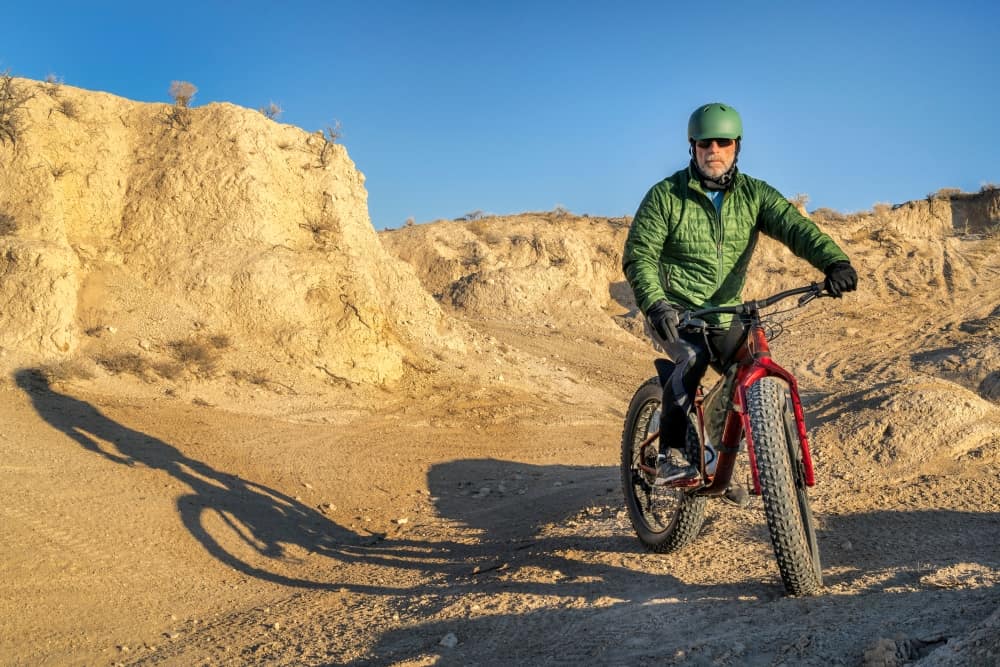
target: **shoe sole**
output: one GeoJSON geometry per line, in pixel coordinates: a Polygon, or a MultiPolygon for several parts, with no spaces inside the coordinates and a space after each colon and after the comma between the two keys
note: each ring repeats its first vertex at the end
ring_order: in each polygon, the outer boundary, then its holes
{"type": "Polygon", "coordinates": [[[687,478],[683,478],[670,480],[659,478],[656,479],[653,484],[655,486],[663,486],[673,488],[689,488],[701,486],[701,480],[697,477],[689,477],[687,478]]]}

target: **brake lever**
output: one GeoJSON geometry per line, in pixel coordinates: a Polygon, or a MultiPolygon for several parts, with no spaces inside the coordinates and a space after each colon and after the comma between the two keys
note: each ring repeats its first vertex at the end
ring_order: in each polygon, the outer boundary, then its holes
{"type": "Polygon", "coordinates": [[[824,294],[822,286],[814,282],[811,285],[813,290],[805,294],[798,299],[798,306],[800,307],[805,305],[816,298],[824,296],[829,296],[828,294],[824,294]]]}
{"type": "Polygon", "coordinates": [[[805,305],[819,296],[819,294],[814,292],[810,292],[805,294],[798,299],[798,306],[801,307],[805,305]]]}
{"type": "Polygon", "coordinates": [[[678,324],[678,330],[682,329],[691,328],[699,330],[707,328],[707,324],[703,319],[691,317],[687,312],[682,317],[678,324]]]}

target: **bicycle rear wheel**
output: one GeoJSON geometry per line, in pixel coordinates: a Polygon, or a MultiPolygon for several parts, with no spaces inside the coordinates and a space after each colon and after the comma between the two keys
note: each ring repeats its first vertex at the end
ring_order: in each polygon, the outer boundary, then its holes
{"type": "Polygon", "coordinates": [[[621,456],[621,480],[630,521],[641,543],[649,550],[661,553],[677,550],[691,542],[699,534],[704,518],[706,499],[692,494],[682,489],[654,485],[655,475],[642,470],[639,466],[641,462],[655,469],[658,450],[657,439],[643,448],[642,443],[659,429],[662,389],[658,379],[652,378],[641,385],[631,400],[623,429],[621,456]]]}
{"type": "Polygon", "coordinates": [[[819,592],[822,586],[822,578],[818,547],[812,515],[807,496],[798,435],[786,385],[776,378],[766,377],[753,384],[747,392],[747,400],[753,444],[759,473],[765,514],[775,554],[786,590],[793,595],[810,595],[819,592]]]}

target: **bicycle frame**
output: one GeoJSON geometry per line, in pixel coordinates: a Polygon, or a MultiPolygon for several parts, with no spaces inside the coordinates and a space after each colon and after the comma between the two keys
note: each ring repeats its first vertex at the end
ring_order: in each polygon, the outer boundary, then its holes
{"type": "Polygon", "coordinates": [[[732,406],[727,412],[721,438],[717,448],[719,459],[714,475],[710,476],[706,473],[704,463],[705,424],[702,395],[695,402],[701,447],[701,473],[707,484],[694,492],[698,495],[717,496],[724,494],[731,481],[742,438],[745,436],[753,481],[752,493],[759,495],[761,491],[752,431],[747,406],[746,393],[753,384],[765,377],[776,377],[785,381],[789,387],[802,457],[805,484],[811,488],[816,482],[797,382],[793,375],[772,359],[764,330],[758,318],[753,316],[746,341],[741,347],[734,362],[738,367],[730,398],[732,406]]]}

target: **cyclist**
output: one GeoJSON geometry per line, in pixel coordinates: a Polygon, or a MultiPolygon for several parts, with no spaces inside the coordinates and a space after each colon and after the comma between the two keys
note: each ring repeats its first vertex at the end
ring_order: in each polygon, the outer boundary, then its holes
{"type": "MultiPolygon", "coordinates": [[[[674,364],[664,385],[659,446],[661,480],[677,484],[696,483],[700,470],[685,457],[684,444],[695,392],[710,364],[723,373],[746,334],[742,322],[730,315],[707,316],[708,332],[678,331],[679,314],[684,310],[740,304],[748,264],[760,231],[784,243],[792,252],[825,273],[824,287],[835,297],[856,289],[858,276],[843,250],[772,186],[739,172],[736,165],[743,135],[742,119],[735,109],[721,102],[699,106],[690,116],[688,127],[690,165],[654,185],[643,199],[632,222],[623,253],[623,268],[654,345],[666,353],[674,364]]],[[[731,499],[738,503],[745,499],[745,490],[735,489],[731,499]]]]}

